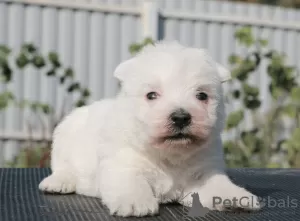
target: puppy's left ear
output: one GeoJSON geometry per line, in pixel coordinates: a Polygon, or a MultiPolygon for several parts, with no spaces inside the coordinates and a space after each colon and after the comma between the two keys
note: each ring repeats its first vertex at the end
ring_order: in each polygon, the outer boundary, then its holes
{"type": "Polygon", "coordinates": [[[125,81],[133,70],[134,62],[134,58],[132,58],[130,59],[125,61],[119,64],[116,68],[114,72],[114,77],[115,77],[120,81],[122,82],[125,81]]]}
{"type": "Polygon", "coordinates": [[[229,70],[223,66],[221,64],[217,63],[217,69],[222,83],[223,83],[230,80],[231,78],[231,74],[229,70]]]}

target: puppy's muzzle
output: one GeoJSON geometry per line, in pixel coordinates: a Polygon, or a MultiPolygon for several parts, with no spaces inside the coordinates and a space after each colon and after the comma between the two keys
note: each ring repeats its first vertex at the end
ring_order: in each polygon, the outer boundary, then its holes
{"type": "Polygon", "coordinates": [[[181,108],[174,111],[174,112],[170,114],[170,121],[172,122],[172,126],[176,128],[181,130],[186,127],[190,125],[191,124],[191,120],[192,118],[190,114],[185,110],[181,108]]]}

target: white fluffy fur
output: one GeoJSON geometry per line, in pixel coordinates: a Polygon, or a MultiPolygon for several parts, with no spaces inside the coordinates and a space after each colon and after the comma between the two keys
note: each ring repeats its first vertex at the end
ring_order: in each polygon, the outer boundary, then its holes
{"type": "Polygon", "coordinates": [[[220,134],[222,130],[224,119],[224,112],[221,83],[230,79],[230,73],[223,67],[212,60],[204,50],[185,47],[175,42],[164,42],[147,47],[135,57],[122,63],[116,68],[115,75],[122,83],[122,88],[118,96],[113,99],[106,99],[81,108],[77,108],[60,123],[55,130],[53,138],[52,160],[51,165],[53,173],[39,184],[39,189],[46,192],[75,193],[101,198],[112,214],[123,216],[139,216],[158,214],[159,204],[174,201],[189,206],[192,200],[192,196],[183,197],[190,193],[198,192],[203,205],[211,209],[223,210],[224,206],[212,207],[212,196],[219,196],[226,199],[245,197],[253,197],[255,203],[248,209],[258,209],[257,198],[246,190],[233,184],[225,174],[221,139],[220,134]],[[198,141],[169,141],[162,138],[173,133],[169,126],[169,115],[177,108],[185,108],[192,116],[192,125],[185,131],[196,137],[198,141]],[[209,97],[208,103],[196,99],[197,90],[206,92],[209,97]],[[155,100],[147,100],[145,95],[151,91],[156,91],[160,96],[155,100]]]}

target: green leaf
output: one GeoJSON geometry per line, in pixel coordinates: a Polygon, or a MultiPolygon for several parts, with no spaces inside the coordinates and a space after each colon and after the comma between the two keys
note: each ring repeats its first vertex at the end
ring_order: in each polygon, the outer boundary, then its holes
{"type": "Polygon", "coordinates": [[[57,54],[58,53],[52,52],[51,51],[48,55],[49,60],[52,64],[53,66],[57,68],[61,66],[60,61],[59,63],[59,58],[57,54]]]}
{"type": "Polygon", "coordinates": [[[243,89],[246,95],[253,96],[253,97],[257,97],[259,95],[259,91],[258,87],[250,86],[249,84],[245,83],[243,83],[243,89]]]}
{"type": "Polygon", "coordinates": [[[58,61],[58,57],[57,53],[53,52],[51,52],[48,54],[48,58],[51,62],[58,61]]]}
{"type": "Polygon", "coordinates": [[[241,62],[241,58],[239,56],[235,55],[231,55],[229,58],[229,63],[232,65],[237,64],[237,63],[241,62]]]}
{"type": "Polygon", "coordinates": [[[298,152],[300,151],[300,128],[296,128],[292,133],[291,137],[286,141],[285,140],[284,144],[287,148],[288,153],[288,157],[291,159],[293,159],[297,153],[298,152]]]}
{"type": "Polygon", "coordinates": [[[256,131],[243,131],[241,134],[241,138],[243,142],[247,147],[252,148],[251,152],[252,150],[253,152],[255,148],[259,141],[256,135],[256,131]]]}
{"type": "Polygon", "coordinates": [[[277,55],[277,52],[273,50],[268,51],[267,54],[266,52],[264,56],[267,58],[271,59],[276,53],[277,55]]]}
{"type": "Polygon", "coordinates": [[[90,91],[88,89],[84,89],[83,91],[82,89],[82,96],[85,98],[90,96],[90,91]]]}
{"type": "Polygon", "coordinates": [[[223,148],[226,149],[230,150],[231,149],[235,148],[236,144],[232,141],[228,140],[230,141],[225,141],[223,145],[223,148]]]}
{"type": "Polygon", "coordinates": [[[247,46],[248,47],[254,44],[255,41],[253,37],[251,27],[245,27],[238,29],[235,33],[235,37],[240,44],[243,45],[247,46]]]}
{"type": "Polygon", "coordinates": [[[264,47],[268,45],[268,40],[264,39],[259,39],[258,41],[260,45],[264,47]]]}
{"type": "Polygon", "coordinates": [[[41,107],[43,113],[45,114],[49,114],[51,112],[52,108],[47,104],[42,104],[41,107]]]}
{"type": "Polygon", "coordinates": [[[241,67],[234,68],[232,71],[232,77],[238,79],[240,81],[244,81],[248,78],[249,74],[249,72],[242,67],[240,66],[241,67]]]}
{"type": "Polygon", "coordinates": [[[296,154],[295,158],[293,159],[295,159],[293,163],[294,163],[293,166],[295,168],[299,168],[300,166],[300,154],[299,150],[296,154]]]}
{"type": "Polygon", "coordinates": [[[76,90],[79,90],[80,88],[80,84],[78,83],[73,83],[68,87],[67,91],[70,92],[72,92],[76,90]]]}
{"type": "Polygon", "coordinates": [[[247,97],[243,97],[245,98],[243,99],[245,107],[251,110],[254,110],[260,107],[261,105],[261,101],[254,97],[250,96],[245,96],[247,97]]]}
{"type": "Polygon", "coordinates": [[[85,105],[86,104],[84,100],[81,99],[76,102],[76,107],[81,107],[85,105]]]}
{"type": "Polygon", "coordinates": [[[244,117],[244,112],[243,110],[240,110],[230,113],[228,117],[227,116],[226,129],[228,130],[238,126],[243,119],[244,117]]]}
{"type": "Polygon", "coordinates": [[[300,145],[300,128],[296,128],[293,132],[292,134],[292,138],[293,142],[300,145]]]}
{"type": "Polygon", "coordinates": [[[43,57],[39,55],[35,55],[37,56],[34,56],[33,61],[32,61],[35,67],[39,69],[45,66],[45,61],[43,57]]]}
{"type": "Polygon", "coordinates": [[[134,55],[139,52],[142,48],[142,46],[138,44],[132,44],[131,46],[130,44],[129,50],[132,55],[134,55]]]}
{"type": "Polygon", "coordinates": [[[0,93],[0,110],[6,108],[9,104],[10,102],[14,100],[14,95],[11,93],[13,92],[7,91],[0,93]]]}
{"type": "Polygon", "coordinates": [[[49,70],[46,74],[48,76],[55,76],[56,74],[55,69],[53,69],[49,70]]]}
{"type": "Polygon", "coordinates": [[[239,98],[241,94],[239,90],[234,90],[232,93],[233,97],[236,99],[238,99],[239,98]]]}
{"type": "Polygon", "coordinates": [[[300,87],[296,87],[292,89],[291,93],[291,97],[292,101],[299,104],[300,102],[300,87]]]}
{"type": "Polygon", "coordinates": [[[297,114],[297,110],[296,106],[292,104],[289,104],[285,106],[282,108],[282,113],[287,116],[294,119],[295,117],[296,119],[297,114]]]}
{"type": "MultiPolygon", "coordinates": [[[[10,67],[9,68],[8,63],[4,64],[2,66],[2,73],[0,72],[3,77],[4,82],[6,83],[11,81],[12,77],[12,71],[10,67]]],[[[1,72],[1,68],[0,70],[1,72]]]]}
{"type": "Polygon", "coordinates": [[[271,94],[274,99],[277,99],[283,95],[284,91],[280,88],[275,86],[274,83],[271,83],[269,86],[269,90],[271,94]]]}
{"type": "Polygon", "coordinates": [[[36,47],[32,44],[30,43],[28,44],[24,44],[22,47],[22,52],[23,50],[26,54],[26,52],[33,53],[37,51],[36,47]]]}
{"type": "Polygon", "coordinates": [[[29,63],[29,60],[25,53],[20,53],[16,60],[16,63],[19,68],[22,69],[29,63]]]}
{"type": "Polygon", "coordinates": [[[281,165],[277,163],[273,162],[272,162],[268,164],[267,167],[268,168],[281,168],[281,165]]]}
{"type": "Polygon", "coordinates": [[[285,144],[287,147],[288,158],[293,158],[295,156],[296,152],[291,141],[289,140],[285,142],[285,144]]]}
{"type": "Polygon", "coordinates": [[[64,76],[68,78],[73,78],[74,77],[74,73],[72,69],[71,68],[67,68],[64,73],[64,76]]]}
{"type": "Polygon", "coordinates": [[[31,108],[31,110],[35,112],[38,111],[39,107],[40,107],[39,103],[35,102],[34,102],[30,104],[31,108]]]}
{"type": "Polygon", "coordinates": [[[153,42],[152,38],[148,37],[146,38],[145,38],[143,42],[143,46],[150,45],[148,44],[154,45],[154,40],[153,42]]]}
{"type": "Polygon", "coordinates": [[[62,76],[58,79],[60,79],[60,83],[63,84],[65,81],[65,76],[62,76]]]}
{"type": "Polygon", "coordinates": [[[0,68],[8,62],[7,57],[0,54],[0,68]]]}
{"type": "Polygon", "coordinates": [[[0,53],[5,54],[3,55],[8,56],[11,52],[11,48],[10,50],[7,46],[3,45],[0,45],[0,53]]]}
{"type": "Polygon", "coordinates": [[[252,59],[247,58],[247,59],[241,61],[238,67],[234,68],[232,71],[232,76],[233,78],[237,78],[239,81],[243,81],[247,80],[247,79],[251,73],[252,72],[257,68],[256,61],[250,60],[252,59]]]}
{"type": "Polygon", "coordinates": [[[61,63],[58,61],[54,62],[53,61],[53,66],[57,68],[61,67],[61,63]]]}

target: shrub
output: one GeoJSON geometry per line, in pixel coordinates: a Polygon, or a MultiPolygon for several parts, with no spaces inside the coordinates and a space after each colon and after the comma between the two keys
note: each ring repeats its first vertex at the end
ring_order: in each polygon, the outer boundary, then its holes
{"type": "Polygon", "coordinates": [[[227,164],[231,167],[295,167],[300,166],[300,142],[300,89],[297,77],[299,77],[295,67],[287,65],[285,55],[273,50],[267,49],[268,41],[264,39],[255,39],[249,27],[245,27],[240,29],[235,33],[235,37],[240,46],[247,50],[244,56],[234,54],[229,57],[229,61],[232,66],[232,73],[233,79],[230,83],[228,98],[229,104],[237,101],[242,105],[239,109],[229,114],[227,119],[226,128],[227,131],[233,132],[234,137],[224,143],[225,153],[227,164]],[[249,77],[257,71],[261,66],[263,61],[266,65],[265,74],[268,75],[270,82],[267,86],[272,105],[264,112],[261,107],[265,99],[260,95],[260,91],[258,87],[249,83],[249,77]],[[251,129],[245,129],[243,122],[247,112],[250,121],[251,129]],[[282,137],[284,130],[288,130],[290,133],[289,137],[282,137]],[[281,127],[289,122],[289,128],[281,127]]]}
{"type": "MultiPolygon", "coordinates": [[[[88,89],[83,87],[80,83],[74,79],[74,72],[72,68],[63,66],[56,52],[50,52],[46,55],[42,55],[36,46],[32,44],[24,44],[16,56],[12,56],[11,49],[4,45],[0,45],[0,83],[8,85],[13,79],[15,69],[12,68],[14,62],[18,69],[23,70],[28,67],[31,66],[38,70],[40,74],[46,75],[48,79],[56,77],[61,86],[66,86],[65,94],[77,94],[79,98],[74,102],[73,107],[79,107],[85,105],[90,93],[88,89]]],[[[55,110],[50,104],[29,100],[19,100],[14,96],[13,92],[7,89],[0,92],[0,111],[6,109],[10,104],[22,109],[26,108],[28,109],[37,116],[41,115],[46,116],[48,121],[55,121],[51,123],[52,128],[50,128],[51,132],[65,114],[64,106],[61,110],[55,110]],[[59,116],[57,120],[50,116],[52,116],[59,116]]],[[[50,143],[44,139],[38,146],[31,146],[34,144],[29,139],[31,145],[25,146],[12,162],[8,162],[8,166],[13,167],[31,167],[38,166],[43,167],[49,165],[49,155],[50,143]]],[[[44,126],[43,118],[37,117],[44,126]]]]}

